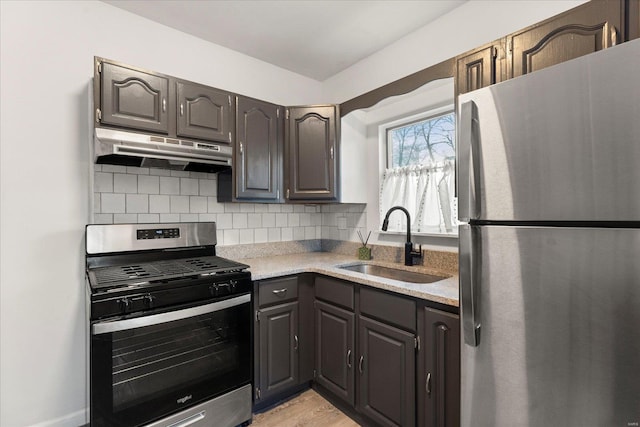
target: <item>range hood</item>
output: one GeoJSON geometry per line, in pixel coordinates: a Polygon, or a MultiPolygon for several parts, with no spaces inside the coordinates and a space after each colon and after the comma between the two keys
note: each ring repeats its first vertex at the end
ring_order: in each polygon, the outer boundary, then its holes
{"type": "Polygon", "coordinates": [[[94,149],[95,163],[191,171],[215,173],[224,170],[230,169],[232,164],[232,150],[231,146],[144,134],[104,128],[96,127],[94,149]]]}

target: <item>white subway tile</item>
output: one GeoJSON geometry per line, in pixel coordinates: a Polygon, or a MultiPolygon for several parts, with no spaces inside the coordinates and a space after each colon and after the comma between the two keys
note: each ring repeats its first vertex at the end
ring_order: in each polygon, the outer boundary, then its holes
{"type": "Polygon", "coordinates": [[[149,195],[149,213],[171,213],[170,206],[170,196],[166,195],[149,195]]]}
{"type": "Polygon", "coordinates": [[[225,214],[226,213],[239,213],[240,211],[240,207],[238,203],[224,203],[225,214]]]}
{"type": "Polygon", "coordinates": [[[294,227],[293,230],[293,236],[294,240],[298,241],[299,240],[304,240],[305,238],[305,232],[304,228],[300,227],[294,227]]]}
{"type": "Polygon", "coordinates": [[[217,229],[216,231],[216,235],[217,245],[223,246],[224,244],[224,230],[217,229]]]}
{"type": "Polygon", "coordinates": [[[190,196],[189,199],[190,208],[190,213],[208,213],[208,204],[207,197],[199,196],[190,196]]]}
{"type": "Polygon", "coordinates": [[[304,205],[294,205],[294,212],[297,213],[304,213],[305,209],[304,205]]]}
{"type": "Polygon", "coordinates": [[[284,213],[292,213],[294,210],[293,205],[291,205],[283,204],[285,205],[281,205],[281,211],[284,213]]]}
{"type": "Polygon", "coordinates": [[[149,213],[149,196],[145,194],[126,194],[126,213],[149,213]]]}
{"type": "Polygon", "coordinates": [[[311,222],[311,214],[309,213],[301,213],[300,216],[300,226],[308,226],[312,225],[311,222]]]}
{"type": "Polygon", "coordinates": [[[125,194],[107,193],[101,193],[101,213],[124,213],[126,205],[125,202],[125,194]]]}
{"type": "Polygon", "coordinates": [[[160,179],[160,194],[175,195],[180,194],[180,182],[179,178],[169,177],[165,177],[163,175],[160,179]]]}
{"type": "Polygon", "coordinates": [[[239,230],[239,243],[242,244],[250,244],[254,243],[254,230],[252,229],[243,229],[239,230]]]}
{"type": "Polygon", "coordinates": [[[138,217],[138,223],[156,223],[160,222],[160,215],[158,214],[139,214],[138,217]]]}
{"type": "Polygon", "coordinates": [[[137,223],[137,215],[135,214],[114,214],[114,224],[129,223],[137,223]]]}
{"type": "Polygon", "coordinates": [[[268,241],[271,242],[277,242],[281,241],[281,232],[280,228],[269,228],[268,231],[268,241]]]}
{"type": "Polygon", "coordinates": [[[233,228],[233,214],[227,213],[220,213],[222,214],[217,214],[217,220],[216,225],[218,229],[229,229],[233,228]]]}
{"type": "Polygon", "coordinates": [[[202,222],[216,222],[217,220],[217,216],[216,214],[206,213],[202,213],[204,214],[199,214],[199,221],[202,222]]]}
{"type": "Polygon", "coordinates": [[[171,223],[175,223],[180,222],[180,214],[162,213],[160,215],[160,222],[171,223]]]}
{"type": "Polygon", "coordinates": [[[139,175],[138,178],[138,188],[137,192],[140,194],[159,194],[159,176],[143,175],[139,175]]]}
{"type": "Polygon", "coordinates": [[[293,239],[293,228],[289,227],[285,227],[281,229],[281,237],[282,241],[292,241],[293,239]]]}
{"type": "Polygon", "coordinates": [[[316,237],[316,231],[315,226],[306,226],[308,227],[304,227],[305,231],[305,238],[306,240],[315,239],[316,237]]]}
{"type": "Polygon", "coordinates": [[[113,173],[105,172],[94,172],[94,191],[102,193],[103,192],[113,192],[113,173]]]}
{"type": "Polygon", "coordinates": [[[288,216],[288,225],[291,227],[298,227],[300,224],[300,214],[296,213],[289,213],[288,216]]]}
{"type": "Polygon", "coordinates": [[[190,172],[188,171],[183,171],[171,170],[171,176],[174,177],[187,178],[190,176],[190,172]]]}
{"type": "Polygon", "coordinates": [[[254,230],[254,239],[255,243],[264,243],[268,241],[268,229],[264,228],[259,228],[254,230]]]}
{"type": "Polygon", "coordinates": [[[264,204],[257,203],[254,207],[256,213],[264,213],[268,212],[268,204],[264,204]]]}
{"type": "Polygon", "coordinates": [[[317,226],[323,225],[322,224],[322,214],[320,213],[313,213],[315,214],[311,214],[311,224],[317,226]]]}
{"type": "Polygon", "coordinates": [[[316,232],[316,239],[322,239],[322,227],[320,225],[316,225],[318,226],[315,226],[316,232]]]}
{"type": "Polygon", "coordinates": [[[95,214],[93,219],[93,223],[96,224],[112,224],[113,222],[113,214],[95,214]]]}
{"type": "Polygon", "coordinates": [[[137,175],[127,174],[120,174],[116,173],[113,177],[114,181],[113,188],[115,193],[134,193],[134,194],[138,192],[137,183],[137,175]]]}
{"type": "MultiPolygon", "coordinates": [[[[208,179],[210,174],[204,172],[198,172],[190,171],[189,177],[190,176],[191,178],[202,179],[208,179]]],[[[211,174],[211,175],[216,176],[212,174],[211,174]]]]}
{"type": "Polygon", "coordinates": [[[127,167],[126,170],[128,174],[145,175],[149,175],[150,171],[150,169],[149,168],[131,167],[127,167]]]}
{"type": "Polygon", "coordinates": [[[282,212],[281,211],[281,205],[277,204],[268,204],[268,211],[274,213],[282,212]]]}
{"type": "Polygon", "coordinates": [[[197,179],[189,178],[180,178],[180,195],[199,195],[199,182],[197,179]]]}
{"type": "Polygon", "coordinates": [[[225,229],[223,235],[224,233],[224,245],[234,245],[239,244],[239,230],[235,229],[225,229]]]}
{"type": "Polygon", "coordinates": [[[169,176],[171,175],[171,171],[166,169],[163,169],[153,168],[151,169],[150,170],[150,175],[159,176],[169,176]]]}
{"type": "Polygon", "coordinates": [[[208,211],[210,213],[224,213],[224,204],[217,201],[216,197],[207,197],[208,211]]]}
{"type": "Polygon", "coordinates": [[[338,217],[337,220],[337,225],[339,230],[346,230],[347,228],[347,218],[345,217],[338,217]]]}
{"type": "Polygon", "coordinates": [[[316,213],[316,206],[311,206],[305,205],[305,213],[316,213]]]}
{"type": "Polygon", "coordinates": [[[189,196],[183,196],[172,195],[170,198],[170,213],[189,213],[189,196]]]}
{"type": "Polygon", "coordinates": [[[263,213],[262,216],[262,226],[268,228],[275,227],[275,214],[273,213],[263,213]]]}
{"type": "Polygon", "coordinates": [[[213,180],[205,179],[198,179],[199,193],[202,196],[217,196],[217,181],[213,180]]]}
{"type": "Polygon", "coordinates": [[[101,211],[101,197],[100,193],[94,193],[93,196],[93,212],[96,213],[100,213],[101,211]]]}
{"type": "Polygon", "coordinates": [[[93,168],[94,172],[97,172],[102,171],[102,165],[100,164],[93,164],[93,168]]]}
{"type": "Polygon", "coordinates": [[[288,225],[288,221],[287,214],[285,213],[276,213],[275,216],[275,226],[278,227],[285,227],[288,225]]]}
{"type": "Polygon", "coordinates": [[[262,226],[262,215],[258,213],[251,213],[247,214],[247,226],[250,228],[261,228],[262,226]]]}
{"type": "Polygon", "coordinates": [[[240,229],[247,228],[247,214],[245,213],[234,213],[233,216],[233,228],[240,229]]]}
{"type": "Polygon", "coordinates": [[[126,168],[125,166],[104,164],[103,166],[102,164],[102,171],[105,172],[122,173],[126,173],[126,168]]]}
{"type": "Polygon", "coordinates": [[[251,203],[241,203],[240,206],[240,211],[244,213],[251,213],[255,212],[255,204],[251,203]]]}
{"type": "Polygon", "coordinates": [[[198,218],[198,214],[190,213],[184,213],[180,214],[180,222],[198,222],[199,216],[198,218]]]}

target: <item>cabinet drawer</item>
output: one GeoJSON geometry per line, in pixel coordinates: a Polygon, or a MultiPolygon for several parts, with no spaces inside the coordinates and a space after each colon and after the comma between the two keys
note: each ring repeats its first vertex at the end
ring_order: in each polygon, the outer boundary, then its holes
{"type": "Polygon", "coordinates": [[[297,276],[293,276],[291,277],[281,278],[259,282],[258,301],[260,307],[275,303],[279,303],[287,301],[296,300],[298,296],[298,289],[297,276]]]}
{"type": "Polygon", "coordinates": [[[323,276],[317,276],[315,282],[315,294],[317,298],[354,310],[355,305],[354,304],[354,288],[352,284],[323,276]]]}
{"type": "Polygon", "coordinates": [[[386,293],[363,286],[360,289],[360,312],[370,317],[379,319],[387,323],[395,325],[409,331],[416,331],[416,304],[414,300],[407,298],[386,293]]]}

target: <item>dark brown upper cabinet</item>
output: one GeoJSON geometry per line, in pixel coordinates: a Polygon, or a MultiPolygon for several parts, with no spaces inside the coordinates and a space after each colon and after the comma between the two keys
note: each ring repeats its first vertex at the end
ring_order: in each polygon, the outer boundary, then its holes
{"type": "Polygon", "coordinates": [[[94,81],[94,101],[97,126],[116,127],[161,134],[169,137],[212,141],[229,144],[234,141],[235,121],[235,95],[221,90],[131,66],[95,56],[94,81]]]}
{"type": "Polygon", "coordinates": [[[197,84],[177,81],[177,109],[178,113],[177,126],[177,135],[182,137],[202,139],[229,143],[233,141],[232,133],[234,121],[234,108],[235,98],[228,93],[209,87],[197,84]]]}
{"type": "Polygon", "coordinates": [[[284,142],[283,128],[284,120],[282,107],[254,99],[243,97],[236,97],[236,128],[235,159],[233,172],[237,199],[277,201],[280,197],[280,193],[282,177],[282,154],[284,142]]]}
{"type": "Polygon", "coordinates": [[[507,64],[508,79],[526,74],[606,48],[613,46],[624,41],[627,34],[625,15],[625,0],[593,0],[507,37],[507,64]]]}
{"type": "Polygon", "coordinates": [[[502,80],[502,68],[498,59],[498,53],[504,51],[499,42],[489,44],[460,56],[456,58],[456,67],[455,90],[456,96],[465,93],[491,85],[502,80]]]}
{"type": "Polygon", "coordinates": [[[99,121],[106,124],[156,132],[165,134],[169,132],[169,93],[170,83],[168,78],[105,62],[97,66],[100,73],[100,93],[101,105],[97,113],[99,121]]]}
{"type": "Polygon", "coordinates": [[[337,113],[337,106],[325,106],[288,107],[287,114],[285,160],[285,173],[286,199],[293,201],[329,201],[337,199],[337,191],[338,149],[337,145],[338,137],[338,127],[336,123],[337,113]]]}
{"type": "Polygon", "coordinates": [[[421,306],[418,311],[418,331],[422,343],[418,358],[418,382],[417,386],[418,394],[418,427],[456,427],[460,425],[460,332],[459,315],[442,311],[429,307],[421,306]]]}

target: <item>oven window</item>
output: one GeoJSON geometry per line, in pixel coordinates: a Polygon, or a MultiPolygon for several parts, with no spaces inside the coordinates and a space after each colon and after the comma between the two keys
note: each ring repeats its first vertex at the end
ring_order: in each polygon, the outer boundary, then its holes
{"type": "Polygon", "coordinates": [[[98,412],[113,425],[129,425],[124,421],[119,420],[134,419],[143,414],[157,418],[224,393],[249,382],[251,369],[250,332],[250,307],[247,303],[219,311],[185,319],[127,330],[114,332],[94,337],[92,352],[92,364],[103,364],[92,369],[92,380],[98,389],[96,399],[101,395],[108,398],[94,403],[101,408],[98,412]]]}

